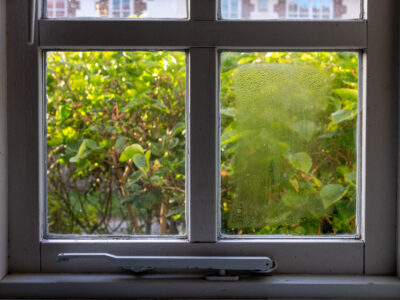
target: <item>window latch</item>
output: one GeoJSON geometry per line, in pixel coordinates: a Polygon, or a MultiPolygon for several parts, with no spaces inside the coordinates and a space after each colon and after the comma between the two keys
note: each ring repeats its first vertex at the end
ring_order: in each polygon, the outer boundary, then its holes
{"type": "Polygon", "coordinates": [[[228,257],[218,256],[118,256],[107,253],[60,253],[58,256],[58,262],[64,262],[73,259],[103,259],[118,267],[138,273],[155,269],[159,269],[214,270],[219,271],[217,276],[210,275],[205,278],[209,280],[238,280],[238,276],[228,276],[225,271],[249,271],[259,273],[269,273],[276,269],[277,263],[268,257],[250,256],[226,256],[228,257]]]}

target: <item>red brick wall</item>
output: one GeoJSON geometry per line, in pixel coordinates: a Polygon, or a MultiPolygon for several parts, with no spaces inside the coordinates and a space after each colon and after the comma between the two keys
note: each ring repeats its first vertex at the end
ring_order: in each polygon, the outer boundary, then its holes
{"type": "Polygon", "coordinates": [[[345,14],[347,11],[347,7],[344,5],[342,0],[334,0],[334,18],[341,18],[343,14],[345,14]]]}
{"type": "Polygon", "coordinates": [[[98,0],[96,3],[96,8],[100,11],[100,15],[108,15],[109,13],[109,0],[98,0]]]}
{"type": "Polygon", "coordinates": [[[134,3],[134,9],[135,15],[139,15],[138,16],[142,14],[147,8],[147,4],[142,0],[135,0],[134,3]]]}
{"type": "Polygon", "coordinates": [[[246,19],[250,19],[251,15],[251,14],[254,10],[254,6],[255,5],[251,4],[250,0],[243,0],[242,5],[242,18],[246,19]]]}
{"type": "Polygon", "coordinates": [[[279,0],[277,4],[275,4],[274,8],[274,12],[276,12],[277,13],[279,18],[285,18],[286,16],[286,0],[279,0]]]}
{"type": "Polygon", "coordinates": [[[78,0],[71,0],[73,1],[68,1],[68,16],[76,16],[76,10],[80,8],[80,1],[78,0]]]}

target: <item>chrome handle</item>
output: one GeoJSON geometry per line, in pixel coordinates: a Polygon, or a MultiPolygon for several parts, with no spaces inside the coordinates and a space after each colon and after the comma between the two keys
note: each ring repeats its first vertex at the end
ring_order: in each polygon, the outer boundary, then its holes
{"type": "Polygon", "coordinates": [[[30,24],[29,30],[29,34],[28,45],[30,46],[34,45],[35,39],[35,24],[36,20],[37,4],[37,0],[31,0],[30,10],[30,15],[29,26],[30,24]]]}
{"type": "Polygon", "coordinates": [[[266,256],[262,257],[255,256],[247,257],[230,257],[208,256],[118,256],[107,253],[60,253],[58,256],[58,261],[68,261],[72,259],[103,259],[116,266],[136,272],[160,268],[183,269],[207,269],[218,270],[222,272],[226,270],[234,270],[251,271],[259,273],[268,273],[272,271],[276,268],[276,262],[266,256]]]}

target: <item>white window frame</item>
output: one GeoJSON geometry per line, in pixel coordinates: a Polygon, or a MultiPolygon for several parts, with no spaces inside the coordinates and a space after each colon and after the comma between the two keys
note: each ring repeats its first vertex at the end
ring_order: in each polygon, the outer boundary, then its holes
{"type": "MultiPolygon", "coordinates": [[[[333,19],[334,15],[334,2],[333,0],[329,0],[330,2],[330,7],[329,18],[322,18],[323,14],[321,10],[315,18],[314,14],[313,9],[314,8],[313,1],[315,0],[308,0],[308,8],[307,17],[304,17],[300,15],[300,6],[301,5],[297,4],[297,10],[295,15],[291,15],[289,10],[290,6],[290,1],[288,0],[286,2],[286,18],[289,19],[322,19],[324,20],[329,19],[333,19]]],[[[322,0],[318,0],[316,1],[320,1],[322,0]]],[[[292,0],[295,1],[297,0],[292,0]]]]}
{"type": "MultiPolygon", "coordinates": [[[[115,9],[113,4],[113,0],[109,0],[109,10],[110,14],[109,16],[113,18],[117,18],[120,17],[120,18],[124,17],[123,14],[123,13],[128,11],[126,10],[124,10],[123,7],[123,1],[125,0],[118,0],[119,2],[119,7],[117,10],[115,9]],[[114,12],[119,12],[119,16],[114,16],[114,12]]],[[[127,16],[131,16],[134,15],[135,11],[134,10],[134,5],[133,1],[135,0],[129,0],[129,15],[127,16]]]]}
{"type": "Polygon", "coordinates": [[[27,45],[29,26],[23,17],[15,19],[15,15],[28,16],[29,6],[27,0],[15,0],[7,3],[8,101],[8,252],[8,271],[10,275],[0,282],[0,295],[7,297],[44,297],[46,293],[52,297],[124,297],[134,290],[137,297],[169,296],[174,297],[238,297],[306,297],[317,296],[370,297],[397,296],[400,291],[400,281],[394,278],[398,261],[396,249],[397,153],[397,79],[396,69],[397,53],[392,41],[398,41],[396,26],[396,0],[368,0],[368,25],[366,20],[340,21],[221,21],[216,19],[216,0],[190,0],[190,19],[162,21],[76,19],[72,20],[42,19],[38,20],[34,47],[27,45]],[[166,49],[186,50],[188,54],[188,86],[187,101],[188,151],[191,155],[188,164],[188,239],[64,240],[45,240],[42,235],[41,220],[44,214],[44,114],[44,50],[56,50],[166,49]],[[362,131],[361,232],[361,239],[325,238],[279,238],[222,240],[218,238],[217,224],[218,214],[218,54],[221,50],[352,50],[364,53],[360,72],[360,111],[362,131]],[[276,274],[309,274],[305,276],[276,275],[269,278],[220,284],[175,279],[168,281],[147,280],[141,281],[127,280],[130,275],[81,275],[82,273],[115,272],[120,271],[98,261],[58,264],[55,257],[61,252],[108,252],[118,255],[267,255],[278,261],[279,267],[276,274]],[[33,273],[37,275],[17,275],[20,273],[33,273]],[[41,288],[48,283],[52,288],[41,288]],[[315,289],[310,288],[310,284],[317,284],[315,289]],[[152,34],[157,31],[157,40],[152,34]],[[386,275],[377,278],[372,275],[386,275]]]}

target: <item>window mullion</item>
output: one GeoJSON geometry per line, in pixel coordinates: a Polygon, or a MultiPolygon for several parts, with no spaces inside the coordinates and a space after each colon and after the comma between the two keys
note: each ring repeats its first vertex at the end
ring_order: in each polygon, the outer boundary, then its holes
{"type": "Polygon", "coordinates": [[[189,140],[188,152],[189,154],[188,165],[188,185],[189,240],[192,242],[215,242],[217,238],[217,153],[216,149],[217,143],[217,103],[216,94],[217,54],[215,48],[191,48],[189,59],[189,140]]]}
{"type": "Polygon", "coordinates": [[[217,12],[217,0],[190,0],[189,7],[189,15],[191,20],[207,20],[209,21],[216,20],[217,15],[216,10],[217,12]]]}

